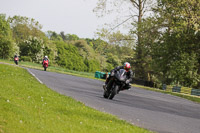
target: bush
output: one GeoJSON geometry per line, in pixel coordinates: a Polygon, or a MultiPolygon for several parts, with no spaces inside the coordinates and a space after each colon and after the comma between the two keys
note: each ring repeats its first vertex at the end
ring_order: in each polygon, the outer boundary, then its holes
{"type": "Polygon", "coordinates": [[[70,44],[67,44],[63,42],[56,42],[58,51],[57,61],[58,65],[62,66],[68,69],[78,71],[87,71],[87,67],[84,63],[84,61],[83,57],[79,55],[78,49],[74,46],[70,44]]]}
{"type": "Polygon", "coordinates": [[[106,70],[103,71],[110,72],[113,68],[114,70],[114,66],[112,64],[108,63],[106,65],[106,70]]]}
{"type": "Polygon", "coordinates": [[[91,60],[85,59],[85,61],[84,62],[87,67],[87,71],[89,72],[93,72],[101,70],[100,69],[100,65],[99,61],[95,60],[91,60]]]}
{"type": "Polygon", "coordinates": [[[18,59],[20,59],[20,61],[25,61],[32,62],[32,58],[29,56],[22,56],[18,59]]]}

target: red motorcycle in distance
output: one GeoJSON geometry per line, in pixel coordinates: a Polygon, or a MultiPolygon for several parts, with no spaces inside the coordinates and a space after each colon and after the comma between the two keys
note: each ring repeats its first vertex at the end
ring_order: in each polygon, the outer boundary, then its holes
{"type": "Polygon", "coordinates": [[[43,62],[44,71],[46,71],[47,67],[48,67],[48,63],[49,63],[47,59],[46,58],[43,62]]]}
{"type": "Polygon", "coordinates": [[[14,57],[14,61],[17,66],[18,64],[19,57],[18,59],[18,57],[14,57]]]}

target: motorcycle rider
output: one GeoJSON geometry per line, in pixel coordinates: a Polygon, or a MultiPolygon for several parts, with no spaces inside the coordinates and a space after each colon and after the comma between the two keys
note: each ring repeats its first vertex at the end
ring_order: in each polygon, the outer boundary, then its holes
{"type": "Polygon", "coordinates": [[[125,69],[126,71],[127,79],[125,83],[125,85],[123,89],[127,89],[127,91],[130,87],[131,88],[130,82],[132,81],[133,73],[132,69],[131,71],[130,69],[131,67],[130,63],[126,62],[125,62],[123,66],[118,66],[116,67],[112,70],[111,71],[109,76],[106,80],[104,86],[103,84],[104,91],[106,89],[107,85],[111,78],[112,77],[114,76],[115,72],[119,71],[121,69],[125,69]]]}
{"type": "Polygon", "coordinates": [[[14,63],[15,61],[16,65],[18,65],[18,61],[19,59],[16,53],[14,57],[14,63]]]}
{"type": "Polygon", "coordinates": [[[47,57],[46,55],[43,59],[42,63],[43,65],[44,60],[48,60],[48,65],[49,63],[48,55],[47,57]]]}

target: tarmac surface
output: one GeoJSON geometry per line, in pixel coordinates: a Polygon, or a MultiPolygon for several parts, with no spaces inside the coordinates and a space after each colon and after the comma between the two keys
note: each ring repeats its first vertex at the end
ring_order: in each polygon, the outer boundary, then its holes
{"type": "Polygon", "coordinates": [[[103,98],[103,90],[102,86],[103,82],[98,80],[79,77],[74,76],[70,75],[56,73],[52,72],[44,71],[32,69],[27,68],[29,72],[33,74],[42,83],[61,94],[71,97],[77,100],[82,102],[86,105],[100,111],[109,113],[114,115],[121,119],[140,127],[144,128],[160,133],[200,133],[200,104],[178,97],[166,94],[151,91],[139,88],[132,87],[130,90],[122,91],[111,100],[103,98]]]}

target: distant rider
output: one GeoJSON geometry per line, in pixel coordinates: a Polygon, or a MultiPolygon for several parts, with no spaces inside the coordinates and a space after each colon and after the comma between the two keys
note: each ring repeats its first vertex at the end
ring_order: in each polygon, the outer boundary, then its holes
{"type": "Polygon", "coordinates": [[[14,57],[14,63],[15,61],[16,65],[18,65],[18,61],[19,59],[16,53],[14,57]]]}
{"type": "Polygon", "coordinates": [[[134,71],[130,70],[131,66],[130,63],[126,62],[125,62],[123,66],[118,66],[112,70],[111,71],[109,76],[106,80],[104,85],[103,86],[104,90],[105,90],[107,85],[111,78],[112,77],[114,76],[115,72],[119,71],[121,69],[125,69],[126,71],[127,79],[125,83],[125,85],[123,89],[127,89],[131,88],[130,82],[132,81],[133,73],[133,72],[134,71]]]}

